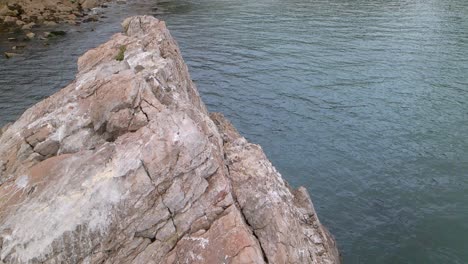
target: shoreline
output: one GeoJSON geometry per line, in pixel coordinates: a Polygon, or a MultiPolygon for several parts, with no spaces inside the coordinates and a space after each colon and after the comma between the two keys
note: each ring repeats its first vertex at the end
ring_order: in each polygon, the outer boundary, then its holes
{"type": "Polygon", "coordinates": [[[93,8],[105,5],[105,4],[111,0],[74,0],[68,1],[52,0],[48,0],[32,3],[26,0],[0,0],[0,23],[12,26],[16,26],[26,31],[35,25],[40,25],[53,26],[60,23],[76,24],[80,22],[89,12],[93,8]]]}
{"type": "Polygon", "coordinates": [[[84,23],[96,22],[105,17],[103,10],[108,7],[108,4],[115,2],[121,4],[127,2],[122,0],[117,1],[105,0],[84,0],[64,2],[56,0],[50,0],[32,4],[24,0],[0,0],[0,35],[4,35],[5,46],[8,47],[3,54],[6,59],[21,55],[24,51],[30,45],[31,41],[38,40],[43,41],[42,45],[47,46],[49,39],[66,35],[66,30],[62,30],[67,26],[79,26],[84,23]]]}

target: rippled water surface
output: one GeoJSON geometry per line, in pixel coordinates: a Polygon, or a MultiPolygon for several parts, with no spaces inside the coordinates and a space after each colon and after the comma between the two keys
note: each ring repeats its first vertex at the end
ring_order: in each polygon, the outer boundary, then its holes
{"type": "Polygon", "coordinates": [[[249,140],[261,144],[269,157],[287,180],[296,186],[303,185],[309,189],[321,219],[336,237],[345,263],[468,263],[468,0],[292,0],[288,1],[268,0],[247,1],[231,0],[176,0],[158,3],[140,0],[128,5],[113,5],[105,11],[108,17],[103,22],[70,29],[67,37],[55,40],[47,47],[36,45],[22,57],[11,60],[0,60],[0,125],[13,120],[29,106],[52,93],[73,79],[78,55],[102,42],[119,29],[119,21],[129,14],[152,14],[166,20],[169,28],[178,41],[196,83],[210,110],[223,112],[249,140]]]}

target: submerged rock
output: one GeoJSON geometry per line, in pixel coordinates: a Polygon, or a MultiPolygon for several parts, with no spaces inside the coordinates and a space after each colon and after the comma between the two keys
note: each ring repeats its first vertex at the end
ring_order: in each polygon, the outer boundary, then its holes
{"type": "Polygon", "coordinates": [[[32,39],[35,37],[35,33],[31,32],[28,32],[26,35],[27,39],[31,40],[32,39]]]}
{"type": "Polygon", "coordinates": [[[65,31],[51,31],[51,33],[50,31],[48,35],[47,33],[47,37],[63,36],[67,34],[66,33],[65,31]]]}
{"type": "Polygon", "coordinates": [[[11,58],[19,55],[18,53],[10,52],[4,52],[4,55],[6,59],[10,59],[11,58]]]}
{"type": "Polygon", "coordinates": [[[75,80],[65,88],[29,109],[13,124],[0,131],[0,260],[6,263],[339,263],[339,257],[334,240],[320,222],[305,188],[291,189],[267,159],[260,146],[247,142],[221,114],[209,114],[190,78],[177,46],[163,22],[147,15],[124,20],[124,34],[116,34],[106,43],[84,54],[78,61],[78,73],[75,80]],[[126,47],[122,60],[115,60],[122,47],[126,47]]]}

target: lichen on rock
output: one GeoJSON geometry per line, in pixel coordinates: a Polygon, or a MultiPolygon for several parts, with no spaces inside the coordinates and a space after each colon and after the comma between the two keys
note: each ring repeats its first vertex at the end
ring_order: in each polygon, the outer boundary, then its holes
{"type": "Polygon", "coordinates": [[[106,43],[85,53],[78,61],[78,73],[75,80],[62,90],[27,110],[16,122],[1,130],[0,141],[0,260],[6,263],[339,263],[339,257],[334,240],[320,223],[306,190],[290,188],[266,157],[260,146],[247,142],[221,114],[209,114],[192,82],[177,45],[163,22],[149,16],[127,18],[123,23],[124,33],[116,34],[106,43]],[[126,49],[121,62],[114,59],[123,45],[126,49]]]}

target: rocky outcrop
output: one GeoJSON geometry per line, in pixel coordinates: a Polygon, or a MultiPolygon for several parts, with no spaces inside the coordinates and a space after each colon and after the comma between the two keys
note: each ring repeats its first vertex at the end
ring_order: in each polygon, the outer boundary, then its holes
{"type": "Polygon", "coordinates": [[[84,15],[83,11],[100,5],[106,2],[106,0],[0,0],[0,22],[11,26],[12,25],[16,26],[25,30],[30,30],[33,26],[37,24],[54,25],[55,23],[64,22],[75,24],[78,19],[84,15]]]}
{"type": "Polygon", "coordinates": [[[124,33],[114,35],[110,41],[86,53],[79,59],[77,79],[65,88],[26,111],[19,120],[3,129],[0,138],[0,260],[6,263],[339,263],[339,256],[333,239],[319,221],[305,188],[291,189],[267,159],[260,146],[247,142],[221,114],[209,114],[201,100],[175,43],[164,24],[153,17],[131,17],[123,22],[124,33]]]}

